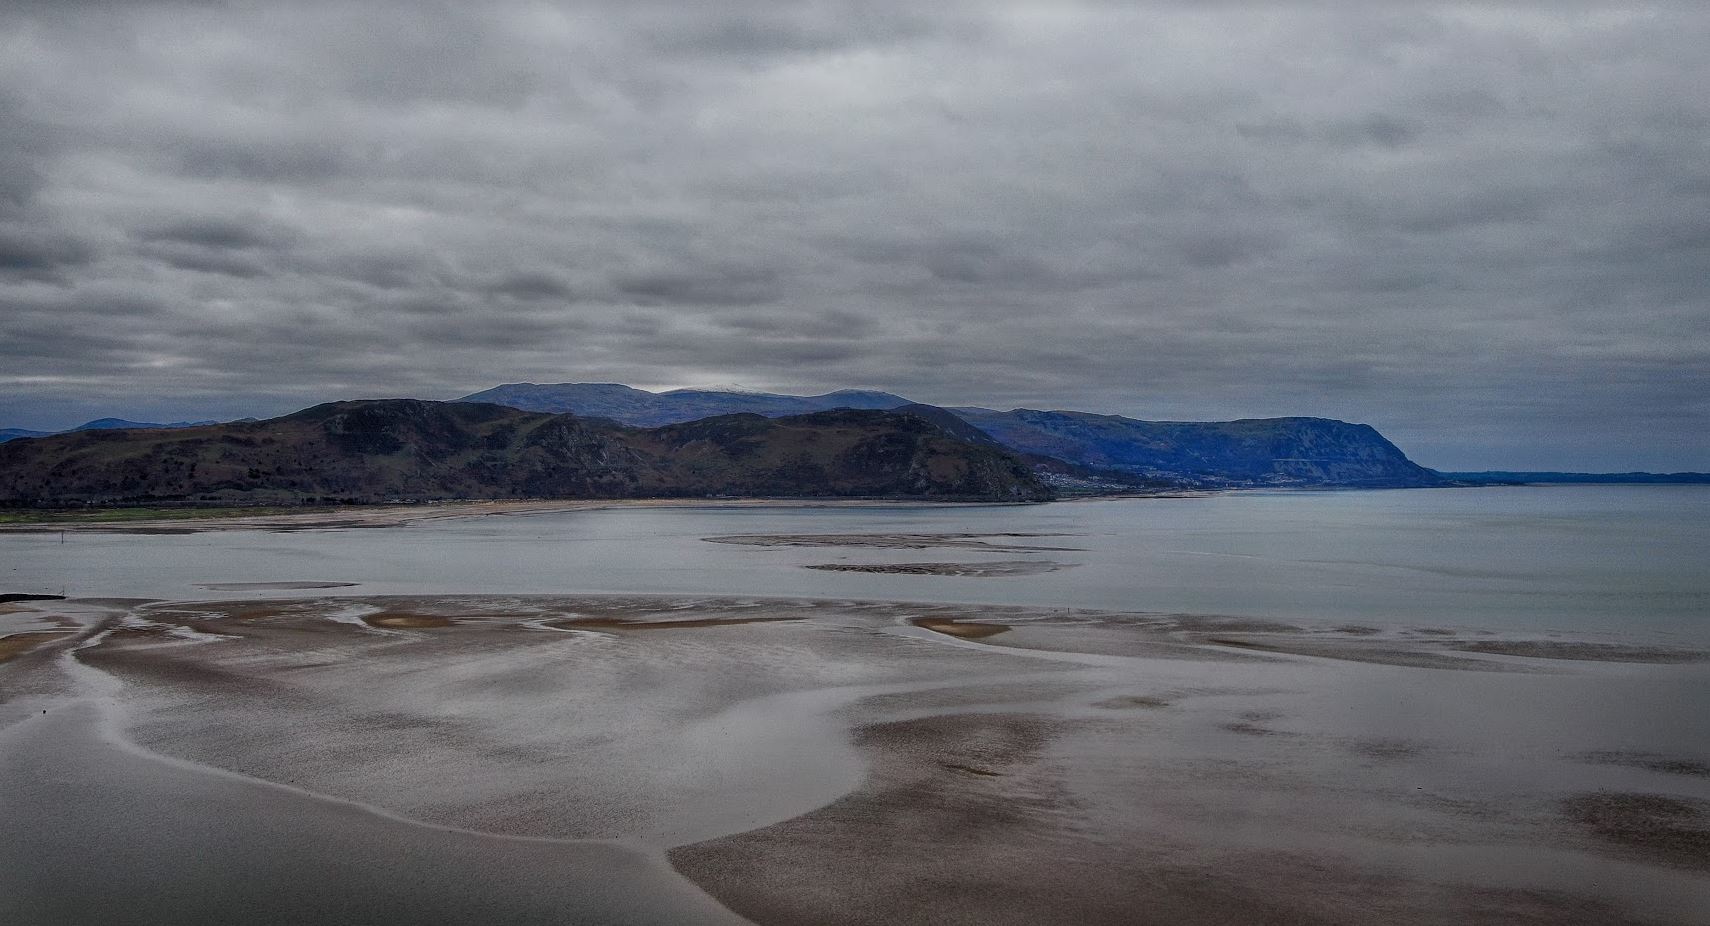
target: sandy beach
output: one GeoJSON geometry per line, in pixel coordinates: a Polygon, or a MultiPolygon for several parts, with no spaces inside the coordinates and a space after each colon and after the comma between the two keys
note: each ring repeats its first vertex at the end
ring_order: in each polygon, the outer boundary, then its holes
{"type": "Polygon", "coordinates": [[[427,916],[422,885],[455,870],[464,912],[482,903],[518,922],[990,923],[1699,923],[1710,911],[1710,756],[1680,744],[1710,742],[1696,698],[1710,680],[1706,651],[1413,628],[1326,627],[1200,616],[798,599],[664,596],[345,596],[185,602],[104,600],[12,602],[1,615],[0,806],[32,835],[0,840],[0,908],[12,922],[161,921],[151,915],[187,902],[181,922],[217,922],[221,910],[290,908],[311,876],[379,922],[460,921],[427,916]],[[211,864],[201,875],[143,884],[124,860],[147,856],[153,865],[211,864]],[[325,839],[365,854],[323,871],[325,839]]]}

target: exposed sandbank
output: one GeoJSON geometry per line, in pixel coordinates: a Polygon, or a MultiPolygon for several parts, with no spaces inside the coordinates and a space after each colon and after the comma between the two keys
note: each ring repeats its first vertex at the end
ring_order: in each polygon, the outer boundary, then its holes
{"type": "Polygon", "coordinates": [[[921,617],[910,620],[913,625],[945,635],[962,639],[984,639],[1010,631],[1010,626],[996,623],[937,617],[921,617]]]}
{"type": "Polygon", "coordinates": [[[277,582],[250,582],[210,583],[198,585],[197,587],[210,590],[231,591],[310,590],[355,587],[360,583],[332,581],[279,581],[277,582]]]}
{"type": "Polygon", "coordinates": [[[546,625],[573,630],[632,631],[662,630],[738,626],[748,624],[801,620],[801,618],[785,616],[755,616],[751,617],[731,617],[646,619],[581,617],[547,621],[546,625]]]}
{"type": "Polygon", "coordinates": [[[1646,663],[1662,664],[1710,661],[1710,654],[1699,650],[1575,641],[1533,640],[1497,641],[1481,640],[1455,643],[1452,648],[1467,652],[1518,656],[1541,659],[1579,661],[1646,663]]]}
{"type": "Polygon", "coordinates": [[[844,563],[809,564],[802,567],[815,570],[880,574],[916,575],[959,577],[1004,577],[1037,575],[1069,568],[1075,565],[1042,560],[1013,560],[1007,561],[976,563],[968,562],[917,562],[874,564],[844,563]]]}
{"type": "Polygon", "coordinates": [[[112,618],[71,659],[0,665],[0,671],[85,670],[124,687],[110,708],[123,735],[163,754],[441,827],[535,839],[613,839],[660,853],[722,903],[756,923],[1133,923],[1137,912],[1170,924],[1687,924],[1710,907],[1710,868],[1703,864],[1710,780],[1690,772],[1703,754],[1705,666],[1691,663],[1582,662],[1458,648],[1484,637],[1183,615],[792,599],[616,596],[349,597],[144,604],[112,618]]]}
{"type": "Polygon", "coordinates": [[[835,547],[901,549],[911,550],[953,548],[992,552],[1075,552],[1077,548],[1025,542],[1035,538],[1047,538],[1068,536],[1060,534],[1022,533],[972,533],[940,532],[932,533],[808,534],[742,534],[711,536],[703,538],[706,542],[767,547],[835,547]]]}
{"type": "Polygon", "coordinates": [[[0,636],[0,663],[25,653],[42,644],[62,639],[70,635],[71,631],[29,631],[0,636]]]}

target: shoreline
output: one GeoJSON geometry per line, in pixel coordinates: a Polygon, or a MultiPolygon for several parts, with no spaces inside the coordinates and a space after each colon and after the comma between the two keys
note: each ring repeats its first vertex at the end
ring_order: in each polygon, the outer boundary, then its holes
{"type": "MultiPolygon", "coordinates": [[[[221,508],[186,508],[181,516],[119,520],[75,519],[0,523],[0,533],[110,532],[159,534],[231,530],[280,531],[395,527],[414,522],[480,517],[631,508],[884,508],[902,506],[957,507],[1013,507],[1051,503],[920,499],[780,498],[649,498],[645,499],[476,500],[327,508],[302,511],[283,510],[264,514],[230,513],[221,508]]],[[[91,514],[126,511],[127,508],[91,509],[91,514]]]]}
{"type": "Polygon", "coordinates": [[[1646,488],[1678,484],[1605,483],[1490,483],[1437,486],[1332,486],[1326,487],[1248,486],[1200,489],[1188,488],[1089,495],[1068,495],[1041,501],[942,499],[913,497],[881,498],[810,497],[648,498],[455,500],[409,503],[338,506],[297,510],[289,506],[250,505],[165,508],[145,506],[77,509],[0,509],[0,534],[76,532],[151,533],[189,533],[224,530],[282,531],[397,527],[412,522],[501,515],[629,508],[763,508],[1022,507],[1139,500],[1187,499],[1246,494],[1312,494],[1453,489],[1596,487],[1636,486],[1646,488]],[[136,511],[173,512],[166,516],[126,518],[125,513],[136,511]],[[68,517],[32,517],[39,513],[68,517]],[[27,520],[5,520],[22,514],[27,520]]]}

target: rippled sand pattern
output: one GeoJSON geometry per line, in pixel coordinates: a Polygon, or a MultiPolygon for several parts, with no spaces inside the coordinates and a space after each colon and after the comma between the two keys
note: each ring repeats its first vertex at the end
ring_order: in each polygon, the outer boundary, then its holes
{"type": "Polygon", "coordinates": [[[1589,662],[1575,641],[1163,614],[772,598],[485,596],[376,596],[200,602],[18,602],[4,616],[34,648],[0,667],[0,815],[0,918],[8,922],[217,922],[238,910],[255,923],[360,909],[365,922],[476,921],[536,922],[833,924],[974,923],[1158,923],[1701,924],[1710,910],[1710,787],[1703,654],[1682,647],[1589,662]]]}

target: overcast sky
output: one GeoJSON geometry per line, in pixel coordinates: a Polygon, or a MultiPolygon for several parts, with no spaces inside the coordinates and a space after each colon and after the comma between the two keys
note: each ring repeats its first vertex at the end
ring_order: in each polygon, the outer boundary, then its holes
{"type": "Polygon", "coordinates": [[[734,2],[109,4],[12,0],[0,14],[0,426],[62,427],[99,415],[160,419],[272,415],[333,398],[394,395],[450,398],[505,381],[615,381],[654,388],[723,381],[790,391],[879,386],[928,403],[1080,409],[1159,419],[1318,415],[1372,423],[1426,466],[1710,470],[1710,5],[1215,3],[734,2]]]}

